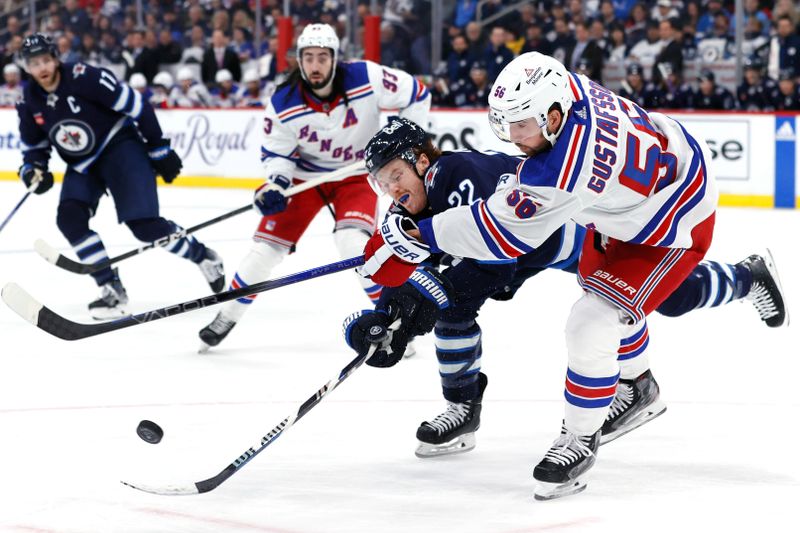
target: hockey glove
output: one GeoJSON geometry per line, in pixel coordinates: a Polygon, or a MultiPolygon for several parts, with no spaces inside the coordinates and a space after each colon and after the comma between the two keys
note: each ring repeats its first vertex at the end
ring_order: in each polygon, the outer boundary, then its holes
{"type": "Polygon", "coordinates": [[[255,191],[254,200],[254,208],[264,216],[273,215],[281,212],[285,210],[288,204],[289,199],[284,194],[291,184],[291,180],[283,175],[274,175],[269,177],[267,182],[262,185],[255,191]]]}
{"type": "Polygon", "coordinates": [[[38,162],[23,164],[17,172],[28,190],[36,194],[42,194],[47,191],[53,186],[54,180],[52,173],[49,172],[45,163],[38,162]]]}
{"type": "Polygon", "coordinates": [[[407,232],[411,230],[416,230],[417,226],[412,219],[395,214],[389,214],[379,229],[370,239],[365,248],[365,264],[356,271],[364,277],[368,277],[377,284],[392,287],[396,287],[404,283],[419,264],[430,256],[430,249],[426,244],[411,237],[407,232]]]}
{"type": "Polygon", "coordinates": [[[416,336],[426,334],[433,329],[440,311],[450,305],[450,299],[448,293],[451,289],[450,282],[439,273],[431,269],[423,268],[414,272],[409,280],[391,295],[383,310],[375,311],[364,311],[354,314],[345,321],[344,332],[347,343],[360,354],[366,354],[372,344],[379,344],[378,348],[366,362],[369,366],[380,367],[391,367],[400,361],[410,340],[416,336]],[[399,319],[399,324],[391,327],[399,319]]]}
{"type": "Polygon", "coordinates": [[[170,139],[162,139],[148,146],[148,154],[151,164],[157,175],[160,175],[166,183],[172,183],[179,174],[182,168],[182,161],[175,151],[170,148],[170,139]]]}

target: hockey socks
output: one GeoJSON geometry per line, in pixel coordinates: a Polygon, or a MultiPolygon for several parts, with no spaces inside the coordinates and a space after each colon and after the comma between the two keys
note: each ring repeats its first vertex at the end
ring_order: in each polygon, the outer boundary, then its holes
{"type": "MultiPolygon", "coordinates": [[[[87,264],[94,264],[107,261],[108,257],[106,250],[98,234],[93,231],[89,230],[89,232],[78,240],[70,241],[71,246],[81,261],[87,264]]],[[[98,286],[102,286],[110,282],[116,276],[110,267],[91,274],[98,286]]]]}
{"type": "Polygon", "coordinates": [[[744,264],[740,263],[734,265],[709,261],[702,261],[676,290],[658,307],[657,311],[667,316],[680,316],[693,310],[704,307],[716,307],[744,297],[749,293],[752,281],[752,275],[750,271],[744,264]]]}

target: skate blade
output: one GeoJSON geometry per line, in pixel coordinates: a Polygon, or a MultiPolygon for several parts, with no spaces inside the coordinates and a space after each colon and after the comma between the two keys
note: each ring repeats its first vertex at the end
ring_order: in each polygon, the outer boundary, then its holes
{"type": "Polygon", "coordinates": [[[208,352],[210,350],[211,346],[201,341],[201,344],[198,349],[197,353],[200,354],[204,354],[208,352]]]}
{"type": "Polygon", "coordinates": [[[575,480],[562,484],[554,483],[538,482],[534,490],[534,498],[539,501],[547,501],[579,493],[586,489],[587,485],[587,481],[583,475],[575,480]]]}
{"type": "Polygon", "coordinates": [[[660,398],[645,409],[636,417],[629,421],[626,425],[611,433],[601,436],[600,446],[609,443],[643,425],[651,421],[664,413],[667,408],[664,402],[660,398]]]}
{"type": "Polygon", "coordinates": [[[790,321],[790,317],[785,295],[777,269],[771,250],[767,248],[764,258],[768,270],[774,279],[778,289],[778,291],[783,301],[784,311],[784,320],[781,324],[773,327],[785,327],[789,325],[790,321]]]}
{"type": "Polygon", "coordinates": [[[445,443],[436,445],[427,443],[420,442],[415,454],[417,457],[425,459],[468,452],[475,448],[476,442],[475,433],[467,433],[445,443]]]}

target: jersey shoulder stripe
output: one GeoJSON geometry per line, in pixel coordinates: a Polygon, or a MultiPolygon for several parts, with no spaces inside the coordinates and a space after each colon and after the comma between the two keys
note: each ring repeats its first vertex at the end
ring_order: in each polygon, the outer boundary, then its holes
{"type": "Polygon", "coordinates": [[[344,89],[348,94],[353,90],[357,89],[370,84],[368,72],[367,63],[363,61],[353,61],[351,62],[344,62],[340,63],[341,67],[344,72],[344,89]]]}
{"type": "Polygon", "coordinates": [[[278,89],[270,99],[274,109],[279,118],[283,120],[282,115],[293,113],[306,107],[300,91],[298,87],[294,85],[288,85],[278,89]]]}

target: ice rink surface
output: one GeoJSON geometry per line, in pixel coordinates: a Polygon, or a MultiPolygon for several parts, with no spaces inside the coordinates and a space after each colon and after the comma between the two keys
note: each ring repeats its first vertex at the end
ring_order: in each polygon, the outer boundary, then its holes
{"type": "MultiPolygon", "coordinates": [[[[797,458],[800,360],[798,325],[770,331],[747,302],[673,319],[654,315],[650,321],[652,367],[669,409],[664,416],[601,449],[586,492],[551,502],[534,502],[531,471],[559,432],[566,361],[563,327],[571,305],[581,294],[574,277],[560,272],[546,272],[531,280],[511,302],[488,302],[479,320],[484,332],[484,369],[489,378],[477,448],[468,454],[425,460],[414,457],[416,426],[444,410],[431,336],[417,341],[418,354],[390,369],[362,367],[302,420],[213,493],[171,498],[142,493],[121,485],[120,480],[153,484],[196,482],[217,474],[355,357],[341,339],[341,320],[368,304],[352,273],[343,273],[264,293],[220,348],[199,356],[197,331],[216,315],[214,307],[80,341],[65,342],[40,331],[0,305],[0,532],[431,532],[736,531],[799,532],[800,464],[797,458]],[[134,431],[141,418],[157,421],[166,434],[158,446],[142,442],[134,431]]],[[[31,250],[38,236],[64,251],[67,245],[54,225],[58,186],[43,197],[32,197],[0,235],[0,283],[16,282],[53,310],[75,321],[90,321],[84,306],[98,294],[92,280],[50,266],[31,250]]],[[[800,306],[798,212],[724,208],[719,211],[713,246],[707,257],[733,263],[769,245],[775,255],[789,303],[800,306]]],[[[136,313],[204,296],[210,292],[197,267],[158,249],[121,263],[120,272],[136,313]]],[[[161,188],[162,214],[188,227],[249,202],[249,191],[161,188]]],[[[284,275],[338,260],[331,236],[331,215],[321,212],[293,255],[273,275],[284,275]]],[[[258,217],[248,213],[199,232],[198,237],[223,255],[230,276],[245,253],[258,217]]],[[[93,224],[113,257],[138,245],[126,227],[116,224],[112,200],[105,197],[93,224]]],[[[0,182],[0,216],[5,217],[24,192],[20,183],[0,182]]]]}

